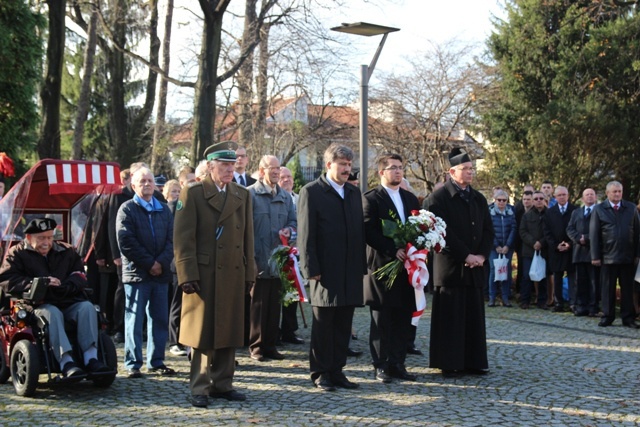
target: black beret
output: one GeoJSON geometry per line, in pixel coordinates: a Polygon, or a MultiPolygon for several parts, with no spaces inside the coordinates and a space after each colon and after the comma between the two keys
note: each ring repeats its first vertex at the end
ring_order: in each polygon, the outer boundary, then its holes
{"type": "Polygon", "coordinates": [[[238,146],[235,142],[231,141],[225,141],[209,146],[204,152],[204,156],[207,161],[216,160],[226,162],[236,162],[236,156],[235,152],[238,146]]]}
{"type": "Polygon", "coordinates": [[[450,167],[454,167],[463,163],[471,162],[471,159],[465,150],[457,147],[450,152],[449,157],[450,167]]]}
{"type": "Polygon", "coordinates": [[[359,179],[359,175],[360,171],[359,170],[355,170],[349,174],[348,181],[355,181],[359,179]]]}
{"type": "Polygon", "coordinates": [[[52,219],[48,218],[39,218],[33,220],[29,222],[24,230],[24,234],[36,234],[55,229],[57,225],[56,221],[52,219]]]}

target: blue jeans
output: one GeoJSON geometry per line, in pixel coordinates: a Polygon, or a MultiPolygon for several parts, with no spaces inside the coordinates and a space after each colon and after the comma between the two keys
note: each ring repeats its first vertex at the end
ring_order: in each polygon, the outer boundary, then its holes
{"type": "Polygon", "coordinates": [[[135,368],[140,369],[143,363],[142,348],[143,341],[142,337],[144,316],[147,315],[147,369],[164,365],[165,348],[168,337],[168,284],[153,282],[140,282],[138,283],[125,283],[124,287],[126,300],[125,305],[125,346],[124,365],[127,370],[135,368]]]}
{"type": "Polygon", "coordinates": [[[511,250],[504,256],[509,260],[508,264],[507,279],[506,281],[496,282],[494,281],[495,273],[494,260],[498,258],[499,255],[494,248],[490,253],[489,262],[490,267],[489,282],[489,297],[491,301],[495,301],[497,294],[497,287],[499,283],[501,287],[501,296],[504,303],[509,301],[512,282],[512,265],[513,250],[511,250]]]}

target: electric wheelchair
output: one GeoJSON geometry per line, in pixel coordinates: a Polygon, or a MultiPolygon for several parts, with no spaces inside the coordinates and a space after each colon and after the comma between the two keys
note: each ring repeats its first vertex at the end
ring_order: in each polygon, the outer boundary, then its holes
{"type": "MultiPolygon", "coordinates": [[[[86,379],[93,382],[96,387],[107,388],[114,382],[117,372],[117,357],[115,345],[106,333],[106,322],[96,306],[96,315],[99,319],[98,324],[100,329],[97,342],[98,359],[108,367],[109,371],[65,378],[49,344],[48,335],[48,323],[43,317],[36,315],[34,310],[43,299],[47,291],[48,279],[40,277],[33,280],[30,289],[20,297],[2,298],[8,307],[0,312],[0,384],[4,384],[11,378],[16,394],[20,396],[34,396],[41,375],[46,375],[48,384],[77,382],[86,379]]],[[[72,345],[75,361],[83,361],[82,354],[76,343],[76,326],[65,321],[65,331],[72,345]]],[[[80,368],[86,368],[80,363],[80,368]]]]}

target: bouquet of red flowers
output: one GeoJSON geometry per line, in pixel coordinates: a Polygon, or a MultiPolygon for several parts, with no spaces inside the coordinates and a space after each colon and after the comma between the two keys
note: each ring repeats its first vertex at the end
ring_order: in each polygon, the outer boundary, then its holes
{"type": "Polygon", "coordinates": [[[442,219],[431,212],[424,210],[412,210],[404,225],[391,210],[390,215],[394,220],[381,219],[383,235],[393,239],[397,247],[404,247],[407,257],[404,262],[397,259],[391,261],[375,271],[376,278],[381,280],[387,278],[387,288],[392,287],[403,266],[407,271],[409,276],[409,284],[414,287],[415,292],[417,309],[413,316],[412,323],[417,326],[419,318],[426,307],[426,302],[423,289],[427,285],[429,276],[426,264],[428,252],[432,250],[438,253],[446,246],[446,224],[442,219]]]}
{"type": "Polygon", "coordinates": [[[271,255],[270,260],[276,267],[283,286],[282,295],[283,306],[287,306],[296,301],[305,302],[309,301],[305,290],[302,277],[298,265],[298,258],[299,254],[297,248],[292,246],[288,246],[285,238],[281,236],[283,240],[283,244],[274,249],[271,255]]]}

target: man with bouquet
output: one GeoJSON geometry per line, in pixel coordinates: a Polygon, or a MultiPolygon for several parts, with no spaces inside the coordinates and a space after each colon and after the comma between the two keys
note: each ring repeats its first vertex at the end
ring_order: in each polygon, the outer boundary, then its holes
{"type": "Polygon", "coordinates": [[[406,371],[405,363],[413,313],[416,307],[413,289],[409,282],[407,271],[403,268],[393,282],[387,277],[379,279],[374,272],[396,258],[404,263],[407,256],[405,246],[398,247],[393,238],[386,236],[383,232],[382,220],[399,221],[404,224],[412,212],[420,208],[419,202],[414,194],[401,188],[404,171],[403,158],[397,154],[383,154],[378,161],[378,173],[381,185],[365,193],[363,200],[368,273],[365,279],[364,294],[365,304],[370,306],[371,319],[369,343],[374,369],[374,375],[377,380],[384,383],[390,382],[392,377],[412,381],[416,381],[416,376],[406,371]]]}

